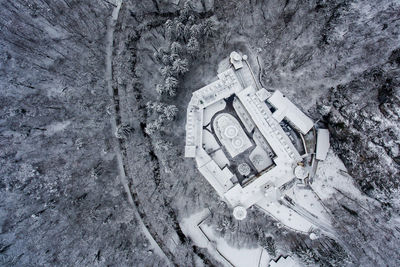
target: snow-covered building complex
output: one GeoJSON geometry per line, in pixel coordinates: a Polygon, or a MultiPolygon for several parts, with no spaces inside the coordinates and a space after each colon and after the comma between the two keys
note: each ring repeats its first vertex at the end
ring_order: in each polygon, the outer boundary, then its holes
{"type": "MultiPolygon", "coordinates": [[[[262,207],[279,204],[279,200],[283,199],[285,190],[298,181],[302,181],[308,177],[309,170],[304,167],[303,160],[308,151],[304,147],[303,136],[309,134],[315,123],[279,91],[271,92],[258,86],[257,82],[251,83],[247,82],[245,75],[251,76],[243,70],[247,62],[238,53],[232,52],[231,57],[232,68],[218,74],[218,79],[210,84],[194,92],[187,109],[186,140],[185,157],[194,158],[200,172],[214,188],[221,198],[232,207],[234,216],[238,219],[244,219],[246,215],[246,209],[254,205],[262,207]]],[[[326,135],[320,138],[325,145],[321,157],[326,156],[326,135]]]]}

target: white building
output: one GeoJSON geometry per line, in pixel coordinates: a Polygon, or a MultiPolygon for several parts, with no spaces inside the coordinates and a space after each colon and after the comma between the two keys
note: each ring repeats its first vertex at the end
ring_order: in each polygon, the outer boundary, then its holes
{"type": "Polygon", "coordinates": [[[218,74],[218,80],[194,92],[187,110],[186,139],[185,157],[195,158],[199,170],[202,174],[218,193],[220,197],[237,211],[233,214],[239,219],[243,219],[246,213],[242,211],[260,202],[271,201],[278,201],[281,194],[279,187],[295,178],[294,170],[303,159],[279,123],[285,119],[302,134],[308,133],[315,123],[278,91],[271,93],[264,89],[259,90],[244,83],[240,76],[236,74],[243,66],[239,63],[243,59],[236,54],[230,59],[234,67],[218,74]],[[275,109],[273,113],[267,102],[275,109]]]}
{"type": "Polygon", "coordinates": [[[316,159],[319,160],[325,160],[330,146],[329,139],[329,131],[326,129],[318,129],[317,136],[316,156],[316,159]]]}

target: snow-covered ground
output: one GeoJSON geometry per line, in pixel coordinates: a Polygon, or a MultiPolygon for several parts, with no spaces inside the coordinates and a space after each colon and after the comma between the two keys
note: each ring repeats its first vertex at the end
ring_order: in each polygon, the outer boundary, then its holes
{"type": "Polygon", "coordinates": [[[338,189],[349,197],[358,199],[362,202],[375,201],[370,198],[362,194],[354,184],[354,180],[347,172],[347,170],[343,163],[335,153],[330,149],[327,156],[326,160],[318,163],[316,175],[314,178],[314,181],[311,186],[315,192],[322,200],[326,200],[330,198],[333,194],[338,192],[338,189]]]}
{"type": "Polygon", "coordinates": [[[259,267],[268,266],[269,258],[268,253],[263,249],[259,247],[250,249],[248,248],[236,248],[229,245],[223,238],[215,236],[213,230],[210,226],[204,224],[200,227],[206,235],[212,240],[214,241],[216,248],[230,263],[236,267],[254,267],[261,266],[259,267]]]}
{"type": "Polygon", "coordinates": [[[269,256],[267,252],[260,247],[254,248],[235,248],[230,245],[221,237],[216,236],[211,226],[209,226],[201,222],[209,216],[209,210],[207,209],[202,210],[202,211],[195,213],[188,217],[183,219],[180,224],[182,230],[186,235],[190,237],[197,246],[208,249],[209,253],[216,257],[224,266],[247,267],[264,267],[268,266],[269,260],[269,256]]]}
{"type": "Polygon", "coordinates": [[[262,210],[273,217],[280,222],[294,231],[307,232],[312,228],[315,227],[312,223],[307,220],[289,208],[280,204],[277,202],[268,203],[270,202],[264,200],[257,203],[257,206],[262,210]]]}
{"type": "Polygon", "coordinates": [[[289,197],[295,201],[295,203],[302,207],[310,213],[316,216],[319,220],[323,220],[324,222],[329,224],[330,222],[330,217],[329,215],[323,206],[318,197],[313,191],[306,188],[298,187],[299,186],[295,186],[291,188],[285,193],[289,196],[289,197]]]}
{"type": "Polygon", "coordinates": [[[206,248],[209,246],[209,242],[207,238],[203,234],[198,226],[204,219],[208,217],[210,213],[208,209],[204,209],[200,211],[191,215],[190,216],[183,219],[180,224],[181,229],[187,237],[188,235],[196,245],[202,248],[206,248]]]}

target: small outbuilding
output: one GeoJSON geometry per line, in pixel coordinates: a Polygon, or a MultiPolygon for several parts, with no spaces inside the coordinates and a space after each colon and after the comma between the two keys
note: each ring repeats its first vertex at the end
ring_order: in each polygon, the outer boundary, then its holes
{"type": "Polygon", "coordinates": [[[329,131],[326,129],[318,129],[317,136],[316,155],[316,159],[322,161],[326,159],[328,151],[330,146],[329,137],[329,131]]]}

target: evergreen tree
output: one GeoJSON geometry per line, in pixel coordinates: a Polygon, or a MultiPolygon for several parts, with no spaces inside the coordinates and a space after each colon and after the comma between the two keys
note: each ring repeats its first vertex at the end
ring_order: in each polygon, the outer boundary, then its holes
{"type": "Polygon", "coordinates": [[[174,105],[167,105],[169,106],[165,106],[163,110],[163,114],[165,115],[166,119],[172,121],[175,117],[178,111],[178,108],[174,105]]]}
{"type": "Polygon", "coordinates": [[[193,37],[191,36],[198,38],[199,38],[202,32],[202,30],[203,30],[201,25],[195,24],[190,27],[190,36],[193,37]]]}
{"type": "Polygon", "coordinates": [[[212,19],[206,19],[201,25],[202,31],[204,36],[209,37],[214,36],[216,34],[217,30],[216,24],[214,20],[212,19]]]}
{"type": "Polygon", "coordinates": [[[178,21],[175,25],[175,30],[176,36],[179,40],[179,38],[183,39],[184,37],[184,32],[185,26],[182,22],[178,21]]]}
{"type": "Polygon", "coordinates": [[[199,42],[198,41],[195,37],[191,37],[187,45],[187,50],[190,55],[194,56],[199,52],[200,48],[199,42]]]}
{"type": "Polygon", "coordinates": [[[185,1],[184,5],[180,12],[179,20],[182,22],[186,22],[189,18],[193,11],[192,4],[192,2],[190,1],[185,1]]]}
{"type": "Polygon", "coordinates": [[[172,42],[171,47],[171,51],[172,53],[177,54],[179,55],[182,51],[183,49],[181,44],[175,41],[176,42],[172,42]]]}
{"type": "Polygon", "coordinates": [[[162,120],[163,119],[159,118],[157,120],[148,123],[145,128],[145,132],[150,136],[154,135],[155,133],[161,129],[162,125],[162,120]]]}
{"type": "Polygon", "coordinates": [[[164,85],[160,84],[157,84],[156,87],[156,92],[161,95],[162,94],[165,92],[165,88],[164,85]]]}
{"type": "Polygon", "coordinates": [[[122,125],[118,125],[116,130],[115,135],[118,139],[126,139],[134,133],[134,130],[130,125],[126,124],[120,124],[122,125]]]}
{"type": "Polygon", "coordinates": [[[165,34],[167,39],[172,40],[172,39],[174,35],[175,28],[174,23],[172,20],[168,19],[165,23],[165,27],[164,25],[165,30],[165,34]]]}
{"type": "Polygon", "coordinates": [[[175,95],[175,91],[177,87],[179,82],[178,81],[175,77],[171,76],[165,79],[165,90],[170,96],[174,96],[175,95]]]}
{"type": "Polygon", "coordinates": [[[165,65],[169,65],[171,64],[171,60],[169,55],[168,54],[164,54],[162,58],[162,63],[165,65]]]}
{"type": "Polygon", "coordinates": [[[168,77],[173,75],[173,71],[174,73],[173,67],[169,66],[165,66],[160,68],[160,72],[164,78],[168,77]]]}
{"type": "Polygon", "coordinates": [[[167,141],[161,140],[157,140],[154,144],[155,151],[156,150],[163,152],[166,152],[171,151],[173,147],[171,143],[167,141]]]}
{"type": "Polygon", "coordinates": [[[188,65],[188,60],[186,59],[181,59],[179,58],[173,62],[172,69],[174,72],[174,73],[178,75],[186,73],[189,70],[188,65]]]}

